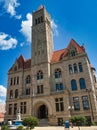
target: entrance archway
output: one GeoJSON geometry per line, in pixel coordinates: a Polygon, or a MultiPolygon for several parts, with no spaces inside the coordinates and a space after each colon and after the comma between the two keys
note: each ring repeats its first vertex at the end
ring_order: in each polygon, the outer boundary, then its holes
{"type": "Polygon", "coordinates": [[[48,110],[46,106],[45,105],[41,105],[38,110],[38,118],[40,119],[44,119],[48,117],[48,110]]]}

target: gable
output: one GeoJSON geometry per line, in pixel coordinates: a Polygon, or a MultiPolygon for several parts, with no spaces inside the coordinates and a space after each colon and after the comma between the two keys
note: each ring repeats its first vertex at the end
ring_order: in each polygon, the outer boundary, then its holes
{"type": "Polygon", "coordinates": [[[16,71],[20,69],[24,69],[31,68],[31,59],[25,60],[23,56],[21,55],[18,59],[17,58],[15,62],[9,70],[10,71],[16,71]]]}
{"type": "Polygon", "coordinates": [[[85,48],[84,47],[79,45],[75,40],[71,39],[70,43],[68,44],[67,48],[53,52],[53,55],[51,61],[52,63],[55,62],[61,61],[64,57],[69,57],[67,56],[71,57],[69,56],[74,56],[78,54],[83,53],[85,52],[85,48]]]}

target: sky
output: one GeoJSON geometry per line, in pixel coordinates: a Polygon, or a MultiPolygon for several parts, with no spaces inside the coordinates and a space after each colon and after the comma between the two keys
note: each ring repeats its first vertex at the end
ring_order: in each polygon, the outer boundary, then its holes
{"type": "Polygon", "coordinates": [[[55,50],[59,50],[67,47],[72,37],[79,45],[84,45],[86,49],[89,58],[92,65],[93,66],[97,69],[97,17],[97,0],[0,0],[0,103],[4,103],[6,99],[7,80],[8,76],[7,74],[9,69],[13,65],[15,61],[21,54],[27,59],[31,57],[31,36],[32,16],[32,12],[36,11],[40,5],[41,5],[45,6],[47,11],[48,11],[51,16],[51,21],[53,33],[53,37],[54,47],[55,50]]]}

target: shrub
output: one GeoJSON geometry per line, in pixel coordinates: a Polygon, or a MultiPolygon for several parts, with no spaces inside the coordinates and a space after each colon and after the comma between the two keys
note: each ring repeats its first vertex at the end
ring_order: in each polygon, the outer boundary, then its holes
{"type": "Polygon", "coordinates": [[[36,126],[38,125],[38,119],[35,117],[34,117],[28,116],[30,117],[26,117],[23,121],[23,125],[29,127],[31,129],[32,129],[36,126]]]}
{"type": "Polygon", "coordinates": [[[9,127],[7,125],[3,125],[1,128],[1,130],[9,130],[9,127]]]}
{"type": "Polygon", "coordinates": [[[71,119],[72,124],[74,125],[81,126],[85,124],[86,122],[86,118],[83,116],[72,116],[71,119]]]}
{"type": "Polygon", "coordinates": [[[18,126],[17,130],[23,130],[23,126],[18,126]]]}
{"type": "Polygon", "coordinates": [[[92,121],[91,124],[92,126],[96,126],[96,123],[92,121]]]}

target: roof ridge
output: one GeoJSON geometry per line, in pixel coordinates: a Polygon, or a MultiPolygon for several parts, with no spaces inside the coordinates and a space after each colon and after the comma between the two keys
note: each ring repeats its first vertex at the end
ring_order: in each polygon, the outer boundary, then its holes
{"type": "Polygon", "coordinates": [[[61,51],[67,49],[65,48],[63,49],[62,49],[54,51],[55,52],[61,51]]]}

